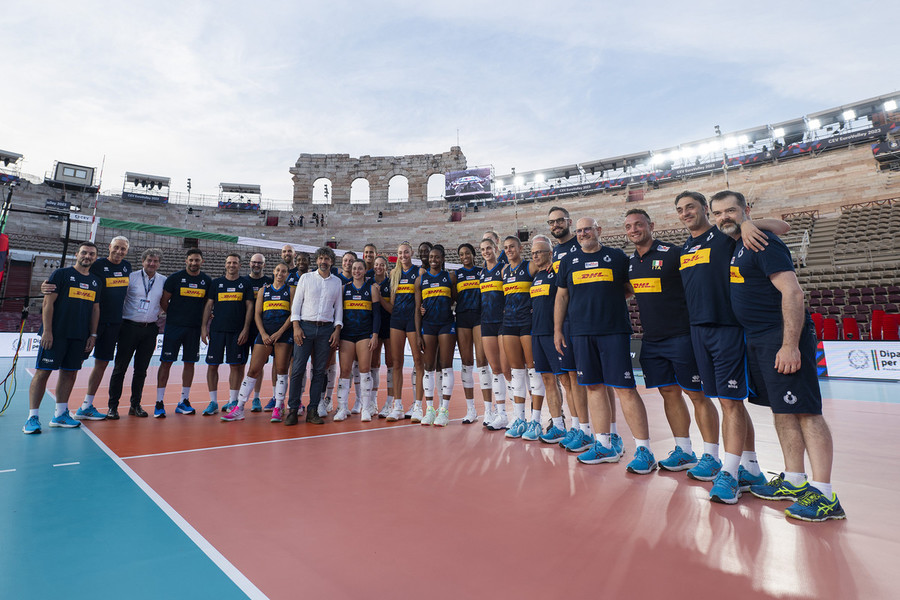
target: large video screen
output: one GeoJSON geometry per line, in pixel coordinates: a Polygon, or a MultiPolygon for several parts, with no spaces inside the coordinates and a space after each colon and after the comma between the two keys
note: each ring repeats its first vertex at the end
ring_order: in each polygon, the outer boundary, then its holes
{"type": "Polygon", "coordinates": [[[445,199],[473,199],[491,196],[491,171],[490,167],[485,167],[447,173],[445,176],[445,199]]]}

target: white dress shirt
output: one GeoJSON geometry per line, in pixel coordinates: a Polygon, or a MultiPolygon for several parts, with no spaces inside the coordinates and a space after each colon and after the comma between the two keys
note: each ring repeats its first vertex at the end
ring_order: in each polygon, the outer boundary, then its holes
{"type": "Polygon", "coordinates": [[[323,278],[317,270],[302,275],[297,284],[293,301],[291,319],[293,321],[304,321],[333,322],[335,326],[342,326],[342,291],[343,287],[340,279],[329,273],[328,277],[323,278]]]}
{"type": "Polygon", "coordinates": [[[163,291],[163,287],[167,278],[157,272],[152,278],[147,275],[145,271],[141,269],[130,273],[128,287],[123,307],[123,318],[127,320],[142,323],[152,323],[157,321],[161,312],[160,301],[163,291]]]}

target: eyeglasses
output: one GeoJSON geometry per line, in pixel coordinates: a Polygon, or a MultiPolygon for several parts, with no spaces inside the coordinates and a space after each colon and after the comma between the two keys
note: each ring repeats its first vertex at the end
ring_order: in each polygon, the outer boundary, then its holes
{"type": "Polygon", "coordinates": [[[544,254],[548,254],[552,252],[549,250],[532,250],[531,254],[533,255],[544,254]]]}
{"type": "Polygon", "coordinates": [[[580,228],[575,230],[576,235],[584,235],[595,230],[595,228],[593,227],[589,227],[585,228],[580,228]]]}
{"type": "Polygon", "coordinates": [[[564,225],[569,219],[564,217],[563,218],[551,219],[548,220],[547,223],[551,227],[555,225],[564,225]]]}

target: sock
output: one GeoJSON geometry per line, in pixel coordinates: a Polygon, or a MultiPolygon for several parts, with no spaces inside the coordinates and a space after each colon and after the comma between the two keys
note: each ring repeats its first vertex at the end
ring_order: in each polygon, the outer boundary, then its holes
{"type": "Polygon", "coordinates": [[[190,387],[182,387],[181,392],[181,400],[185,400],[189,399],[190,389],[190,387]]]}
{"type": "Polygon", "coordinates": [[[756,452],[748,451],[744,451],[741,456],[741,464],[751,475],[757,476],[762,472],[758,464],[756,452]]]}
{"type": "Polygon", "coordinates": [[[635,443],[637,448],[638,447],[644,447],[648,449],[649,449],[649,439],[640,439],[634,438],[635,443]]]}
{"type": "Polygon", "coordinates": [[[488,415],[492,413],[494,409],[494,405],[492,401],[484,401],[484,411],[485,415],[488,415]]]}
{"type": "Polygon", "coordinates": [[[448,399],[442,399],[440,404],[440,408],[443,409],[449,409],[450,400],[448,399]]]}
{"type": "Polygon", "coordinates": [[[820,491],[827,499],[831,499],[833,494],[832,484],[822,482],[810,481],[810,485],[811,485],[820,491]]]}
{"type": "Polygon", "coordinates": [[[704,442],[703,447],[704,445],[704,453],[710,455],[718,460],[719,458],[719,443],[710,443],[704,442]]]}
{"type": "Polygon", "coordinates": [[[675,437],[675,443],[681,450],[687,454],[692,454],[692,445],[690,437],[675,437]]]}
{"type": "Polygon", "coordinates": [[[39,415],[39,409],[30,409],[29,412],[29,418],[32,417],[38,417],[39,415]]]}
{"type": "Polygon", "coordinates": [[[475,401],[474,398],[466,398],[467,409],[474,409],[475,405],[475,401]]]}
{"type": "Polygon", "coordinates": [[[276,375],[276,382],[274,390],[276,406],[280,408],[284,406],[284,400],[288,384],[288,374],[283,374],[281,375],[276,375]]]}
{"type": "Polygon", "coordinates": [[[56,403],[55,410],[55,417],[58,417],[67,412],[68,408],[67,403],[56,403]]]}
{"type": "Polygon", "coordinates": [[[553,426],[558,429],[563,430],[565,429],[564,421],[563,417],[554,417],[552,418],[553,426]]]}
{"type": "Polygon", "coordinates": [[[514,403],[514,415],[517,420],[525,420],[525,403],[514,403]]]}
{"type": "Polygon", "coordinates": [[[83,403],[81,407],[82,410],[86,410],[90,408],[92,405],[94,399],[94,395],[89,394],[85,396],[83,403]]]}
{"type": "Polygon", "coordinates": [[[616,422],[611,422],[610,425],[610,434],[616,434],[617,436],[617,426],[616,422]]]}
{"type": "Polygon", "coordinates": [[[217,403],[217,391],[210,391],[209,394],[211,402],[217,403]]]}
{"type": "Polygon", "coordinates": [[[532,409],[531,412],[531,420],[534,422],[540,422],[540,419],[541,411],[536,409],[532,409]]]}
{"type": "Polygon", "coordinates": [[[802,486],[807,480],[807,473],[784,472],[784,479],[793,486],[798,487],[802,486]]]}
{"type": "Polygon", "coordinates": [[[722,470],[727,472],[737,479],[738,471],[738,466],[739,468],[742,456],[725,452],[723,458],[723,463],[722,470]]]}
{"type": "Polygon", "coordinates": [[[238,403],[243,408],[256,383],[256,378],[245,376],[244,380],[242,381],[238,396],[238,403]]]}
{"type": "Polygon", "coordinates": [[[580,427],[580,423],[578,417],[571,417],[571,424],[570,428],[573,429],[579,429],[580,427]]]}
{"type": "Polygon", "coordinates": [[[593,435],[593,431],[591,426],[590,423],[581,423],[580,422],[579,427],[581,431],[584,435],[589,436],[593,435]]]}
{"type": "Polygon", "coordinates": [[[611,448],[611,434],[605,433],[601,433],[596,436],[597,440],[600,444],[606,448],[611,448]]]}
{"type": "Polygon", "coordinates": [[[156,402],[159,403],[163,402],[164,397],[165,393],[165,388],[157,388],[157,395],[156,402]]]}
{"type": "Polygon", "coordinates": [[[230,388],[229,393],[229,403],[233,403],[237,402],[238,398],[239,390],[231,390],[230,388]]]}

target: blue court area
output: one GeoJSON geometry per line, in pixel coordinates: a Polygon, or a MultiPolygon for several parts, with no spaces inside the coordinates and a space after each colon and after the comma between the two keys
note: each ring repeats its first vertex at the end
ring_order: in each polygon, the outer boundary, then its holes
{"type": "MultiPolygon", "coordinates": [[[[104,598],[153,599],[166,598],[244,598],[255,595],[251,587],[246,594],[225,572],[230,566],[213,551],[204,553],[202,538],[196,540],[177,524],[179,517],[169,513],[152,498],[156,495],[129,476],[132,471],[108,454],[87,429],[50,429],[49,424],[55,400],[46,394],[41,409],[42,434],[26,436],[21,431],[28,413],[28,388],[32,379],[25,369],[33,366],[33,359],[21,359],[17,371],[18,388],[8,408],[0,417],[0,504],[6,512],[0,523],[0,544],[4,560],[0,561],[0,599],[42,598],[91,599],[104,598]]],[[[0,367],[5,374],[12,363],[4,358],[0,367]]]]}

